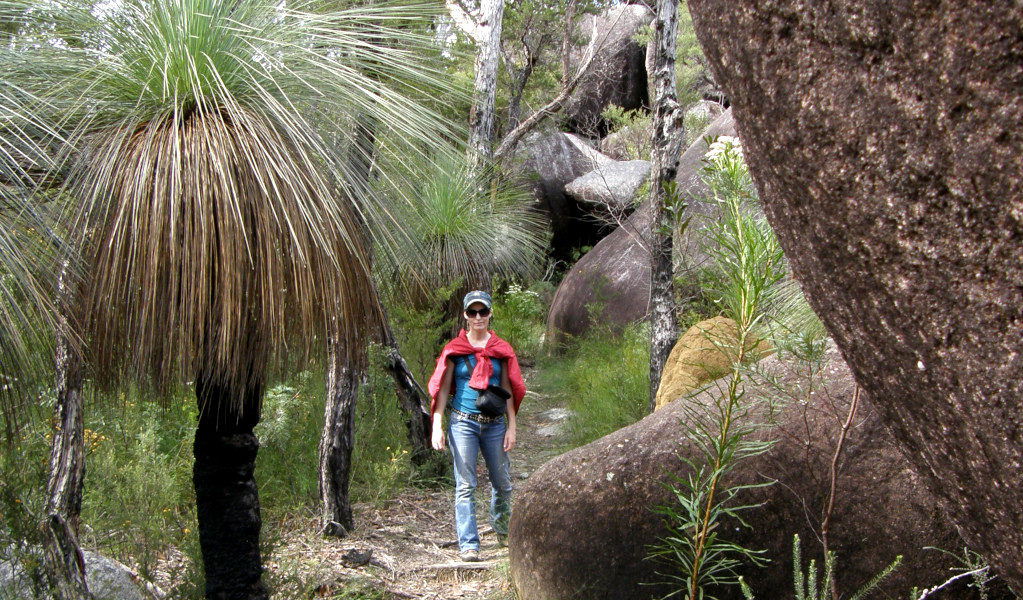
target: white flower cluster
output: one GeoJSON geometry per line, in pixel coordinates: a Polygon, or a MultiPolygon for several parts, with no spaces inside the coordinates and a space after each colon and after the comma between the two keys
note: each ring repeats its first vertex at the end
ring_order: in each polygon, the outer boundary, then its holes
{"type": "Polygon", "coordinates": [[[730,136],[720,136],[710,145],[705,157],[707,161],[716,161],[729,155],[734,159],[743,160],[743,151],[740,140],[736,137],[730,136]]]}
{"type": "Polygon", "coordinates": [[[512,298],[520,296],[533,300],[540,300],[540,294],[535,291],[522,288],[520,284],[510,284],[505,294],[509,297],[512,298]]]}

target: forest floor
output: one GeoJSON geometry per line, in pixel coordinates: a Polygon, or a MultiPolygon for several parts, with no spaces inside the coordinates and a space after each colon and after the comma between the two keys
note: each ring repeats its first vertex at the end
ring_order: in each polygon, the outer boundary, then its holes
{"type": "MultiPolygon", "coordinates": [[[[490,488],[484,463],[480,460],[478,466],[477,512],[481,541],[481,561],[477,563],[460,562],[454,527],[453,491],[449,485],[423,489],[408,489],[377,505],[354,504],[355,530],[342,539],[320,536],[316,518],[296,518],[277,527],[281,533],[265,565],[275,598],[307,598],[388,600],[410,598],[428,600],[454,599],[513,600],[516,596],[511,584],[507,547],[498,547],[496,534],[487,522],[490,488]]],[[[564,432],[568,414],[553,398],[529,392],[523,402],[517,421],[517,442],[510,454],[513,490],[523,485],[537,468],[567,448],[564,432]]],[[[173,587],[173,581],[160,582],[173,587]]]]}

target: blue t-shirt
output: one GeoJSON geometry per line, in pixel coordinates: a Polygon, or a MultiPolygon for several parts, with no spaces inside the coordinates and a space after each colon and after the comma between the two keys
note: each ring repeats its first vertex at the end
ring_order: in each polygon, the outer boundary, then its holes
{"type": "MultiPolygon", "coordinates": [[[[471,375],[471,371],[467,366],[463,356],[452,356],[451,359],[454,363],[454,391],[450,401],[453,409],[464,413],[479,414],[475,404],[479,391],[471,388],[467,385],[471,375]]],[[[500,385],[501,377],[501,360],[490,358],[493,370],[489,383],[493,385],[500,385]]],[[[467,356],[470,365],[474,368],[476,364],[475,356],[467,356]]]]}

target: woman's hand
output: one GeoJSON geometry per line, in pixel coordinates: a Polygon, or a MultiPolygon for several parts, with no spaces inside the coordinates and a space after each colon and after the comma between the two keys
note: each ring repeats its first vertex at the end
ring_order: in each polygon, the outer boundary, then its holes
{"type": "Polygon", "coordinates": [[[431,443],[433,448],[438,451],[445,451],[445,437],[442,422],[442,413],[435,413],[433,418],[432,435],[431,443]]]}
{"type": "Polygon", "coordinates": [[[504,438],[504,442],[503,447],[505,452],[509,452],[514,446],[516,439],[516,431],[514,422],[510,422],[507,426],[506,432],[504,438]]]}

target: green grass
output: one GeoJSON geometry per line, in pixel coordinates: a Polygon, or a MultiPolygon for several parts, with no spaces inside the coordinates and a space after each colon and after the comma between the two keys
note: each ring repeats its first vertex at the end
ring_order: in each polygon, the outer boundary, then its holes
{"type": "Polygon", "coordinates": [[[620,334],[600,329],[571,341],[560,355],[542,359],[537,370],[536,386],[543,389],[545,393],[565,398],[565,405],[573,414],[568,426],[571,445],[583,445],[637,421],[648,413],[649,340],[646,326],[629,326],[620,334]]]}

